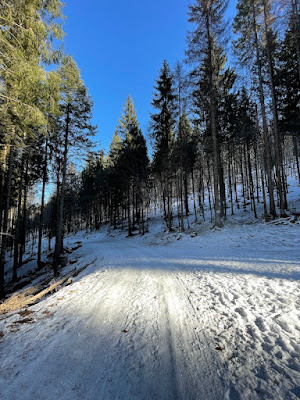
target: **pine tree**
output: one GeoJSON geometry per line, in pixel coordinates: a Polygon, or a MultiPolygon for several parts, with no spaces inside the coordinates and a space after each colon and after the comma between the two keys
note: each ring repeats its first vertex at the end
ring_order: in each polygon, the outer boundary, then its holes
{"type": "MultiPolygon", "coordinates": [[[[0,149],[0,157],[3,162],[1,170],[1,190],[5,185],[6,191],[5,205],[2,201],[3,210],[2,226],[0,263],[0,297],[3,297],[5,251],[8,232],[8,213],[12,203],[11,197],[13,190],[17,189],[20,203],[23,176],[21,176],[18,188],[12,187],[12,176],[15,165],[23,165],[28,140],[35,141],[37,130],[45,134],[47,122],[44,112],[44,101],[48,94],[45,88],[46,76],[44,64],[56,61],[56,53],[52,46],[54,39],[61,39],[62,32],[57,20],[61,15],[62,3],[58,0],[52,0],[45,2],[39,2],[32,0],[22,0],[18,1],[8,0],[0,3],[0,63],[1,67],[0,80],[0,110],[3,132],[0,149]]],[[[22,174],[23,168],[18,170],[22,174]]],[[[16,226],[16,235],[18,230],[18,226],[16,226]]]]}
{"type": "Polygon", "coordinates": [[[121,117],[119,120],[118,132],[121,138],[129,144],[132,140],[132,132],[137,130],[138,128],[139,130],[139,124],[137,120],[137,116],[131,96],[129,95],[127,99],[126,100],[121,117]]]}
{"type": "Polygon", "coordinates": [[[109,207],[110,225],[113,225],[115,230],[117,227],[117,216],[120,205],[121,206],[123,199],[123,186],[124,182],[122,179],[119,168],[119,159],[120,159],[123,147],[123,143],[122,139],[119,135],[118,127],[116,128],[111,142],[110,147],[108,158],[108,167],[109,165],[108,173],[109,195],[109,207]]]}
{"type": "MultiPolygon", "coordinates": [[[[220,217],[220,194],[221,186],[219,170],[220,170],[220,155],[218,145],[217,102],[218,92],[218,84],[221,69],[219,65],[221,46],[225,39],[226,25],[224,21],[224,13],[228,3],[220,0],[197,0],[194,4],[189,7],[189,22],[195,25],[194,31],[189,34],[188,39],[187,61],[195,66],[191,74],[198,82],[202,90],[204,89],[207,95],[205,100],[207,104],[206,110],[201,107],[202,111],[198,110],[198,114],[201,112],[207,113],[210,134],[212,143],[213,170],[214,182],[214,206],[215,214],[214,225],[220,227],[223,225],[220,217]]],[[[201,92],[197,92],[201,97],[201,92]]]]}
{"type": "Polygon", "coordinates": [[[63,248],[63,231],[64,209],[64,204],[66,185],[68,160],[70,147],[75,145],[79,150],[82,145],[90,145],[88,135],[94,135],[95,127],[91,124],[92,112],[92,101],[82,80],[77,66],[72,57],[68,56],[62,60],[61,68],[58,71],[61,77],[61,91],[60,110],[61,114],[60,121],[60,131],[57,136],[59,155],[61,162],[61,182],[58,181],[57,190],[58,205],[56,238],[54,260],[54,274],[58,275],[58,267],[60,263],[60,258],[63,248]]]}
{"type": "Polygon", "coordinates": [[[292,137],[299,181],[300,183],[299,141],[300,123],[300,81],[298,75],[297,54],[295,51],[295,35],[292,25],[292,21],[290,23],[280,47],[277,60],[277,67],[275,71],[275,84],[278,95],[279,110],[281,117],[281,131],[287,135],[291,135],[292,137]]]}
{"type": "Polygon", "coordinates": [[[58,129],[59,109],[59,104],[61,92],[60,82],[61,83],[59,74],[55,71],[50,71],[47,75],[46,88],[48,95],[46,98],[44,108],[47,121],[47,131],[42,144],[39,149],[39,150],[43,149],[42,154],[42,172],[41,170],[42,187],[38,235],[37,267],[40,270],[43,264],[41,259],[43,230],[44,218],[45,200],[46,186],[48,178],[48,167],[50,163],[50,159],[53,141],[58,129]]]}
{"type": "Polygon", "coordinates": [[[173,79],[168,62],[164,61],[155,89],[152,105],[159,112],[151,114],[151,123],[152,135],[154,143],[153,169],[160,177],[163,188],[163,195],[165,216],[167,227],[172,232],[172,190],[171,167],[171,162],[170,157],[172,144],[174,140],[175,117],[176,106],[175,102],[176,96],[174,92],[173,79]]]}
{"type": "Polygon", "coordinates": [[[277,179],[278,198],[279,202],[280,214],[281,217],[287,217],[285,211],[287,207],[285,176],[283,166],[283,162],[281,136],[279,125],[278,106],[278,102],[274,79],[274,49],[277,45],[276,34],[273,30],[273,26],[272,21],[274,21],[274,16],[272,12],[272,0],[262,0],[263,9],[264,31],[266,56],[268,68],[268,74],[269,86],[271,97],[271,104],[274,140],[275,156],[275,160],[277,179]]]}
{"type": "Polygon", "coordinates": [[[272,169],[271,152],[268,125],[266,107],[266,97],[264,85],[263,66],[263,56],[261,47],[262,41],[262,36],[263,32],[261,31],[258,19],[262,12],[261,3],[256,0],[239,0],[237,6],[237,14],[234,21],[234,31],[238,34],[238,38],[234,43],[237,54],[242,64],[250,66],[254,65],[254,69],[257,76],[259,100],[262,124],[262,128],[264,144],[264,156],[266,163],[267,182],[268,186],[269,200],[269,211],[272,218],[276,218],[276,213],[274,197],[274,187],[272,169]]]}
{"type": "Polygon", "coordinates": [[[298,74],[299,80],[300,82],[300,8],[299,1],[297,0],[291,0],[291,16],[292,28],[294,36],[294,47],[296,50],[297,63],[298,69],[298,74]]]}
{"type": "Polygon", "coordinates": [[[138,123],[136,113],[133,102],[129,95],[124,106],[124,111],[119,122],[118,132],[123,139],[122,147],[118,161],[118,168],[122,175],[124,185],[126,182],[127,205],[128,227],[128,235],[132,236],[132,230],[135,226],[135,222],[140,223],[140,209],[143,209],[142,198],[142,183],[147,182],[147,174],[148,162],[146,142],[138,123]]]}
{"type": "Polygon", "coordinates": [[[255,110],[255,106],[250,100],[248,93],[245,87],[243,87],[238,97],[236,118],[237,116],[236,130],[236,134],[242,145],[244,149],[246,169],[248,177],[249,183],[249,188],[252,206],[255,218],[257,218],[255,199],[254,192],[254,185],[252,173],[252,166],[250,150],[257,138],[256,119],[255,110]]]}
{"type": "Polygon", "coordinates": [[[186,119],[187,117],[185,111],[186,97],[186,93],[185,88],[187,87],[186,82],[186,78],[184,73],[182,64],[177,61],[175,68],[174,75],[174,79],[176,94],[177,134],[176,143],[174,147],[175,157],[173,156],[172,158],[176,165],[179,165],[179,189],[180,209],[180,223],[181,231],[185,231],[184,224],[183,201],[183,195],[185,200],[185,205],[186,217],[188,218],[189,209],[188,206],[187,193],[188,189],[187,178],[187,174],[184,170],[184,147],[185,141],[183,129],[183,124],[186,120],[183,121],[183,114],[186,119]],[[179,160],[175,161],[177,153],[179,153],[179,160]]]}

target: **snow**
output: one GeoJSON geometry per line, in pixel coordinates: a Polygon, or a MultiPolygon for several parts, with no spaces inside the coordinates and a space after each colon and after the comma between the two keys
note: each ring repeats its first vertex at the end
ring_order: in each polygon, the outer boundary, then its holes
{"type": "MultiPolygon", "coordinates": [[[[101,232],[81,233],[67,238],[67,243],[71,248],[77,240],[82,240],[82,246],[71,255],[78,258],[76,269],[88,263],[88,268],[75,278],[71,285],[63,287],[20,315],[19,311],[0,316],[0,331],[4,334],[0,341],[0,400],[66,399],[160,399],[223,400],[288,399],[300,399],[300,257],[299,242],[300,224],[281,220],[268,224],[254,220],[241,212],[240,216],[229,218],[224,228],[211,230],[208,223],[192,224],[188,233],[163,233],[164,226],[161,219],[155,218],[151,221],[149,234],[126,239],[124,232],[112,231],[113,235],[108,235],[105,227],[101,232]]],[[[295,204],[299,203],[299,188],[295,183],[292,194],[295,204]]]]}

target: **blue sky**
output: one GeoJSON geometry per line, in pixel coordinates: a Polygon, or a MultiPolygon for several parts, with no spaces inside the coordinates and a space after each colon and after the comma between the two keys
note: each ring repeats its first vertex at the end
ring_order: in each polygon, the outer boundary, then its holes
{"type": "Polygon", "coordinates": [[[183,60],[186,46],[186,33],[189,28],[187,20],[187,10],[191,0],[153,0],[149,1],[137,0],[117,0],[113,1],[105,0],[65,0],[64,14],[68,17],[64,25],[66,51],[72,55],[80,68],[83,80],[88,88],[94,102],[94,123],[98,125],[97,139],[100,143],[100,148],[109,149],[110,142],[128,94],[132,96],[143,133],[147,136],[147,130],[154,84],[164,59],[173,67],[178,60],[183,60]]]}

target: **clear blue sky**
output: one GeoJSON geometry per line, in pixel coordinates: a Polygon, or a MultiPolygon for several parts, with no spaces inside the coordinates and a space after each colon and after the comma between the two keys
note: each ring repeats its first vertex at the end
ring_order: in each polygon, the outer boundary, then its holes
{"type": "Polygon", "coordinates": [[[187,10],[191,0],[153,0],[149,1],[139,0],[84,0],[65,0],[64,13],[67,19],[64,26],[66,51],[74,57],[81,71],[82,77],[94,102],[94,123],[98,125],[97,139],[100,143],[100,148],[108,149],[123,106],[128,95],[132,96],[143,133],[147,135],[147,131],[154,83],[165,58],[173,68],[176,62],[183,59],[186,46],[186,31],[190,28],[187,19],[187,10]]]}

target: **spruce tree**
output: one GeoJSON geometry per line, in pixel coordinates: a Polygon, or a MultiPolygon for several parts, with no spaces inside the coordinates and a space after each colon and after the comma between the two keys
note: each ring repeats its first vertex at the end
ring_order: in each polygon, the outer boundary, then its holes
{"type": "Polygon", "coordinates": [[[57,198],[58,204],[56,236],[54,259],[54,274],[58,275],[58,267],[60,263],[60,256],[63,250],[63,232],[64,210],[64,204],[66,185],[68,160],[70,148],[75,146],[78,150],[82,145],[86,148],[90,144],[88,136],[94,135],[95,129],[91,122],[92,114],[92,101],[82,80],[77,66],[74,60],[70,56],[66,56],[62,61],[59,73],[61,78],[60,123],[60,129],[57,133],[57,142],[58,160],[60,160],[60,173],[58,177],[57,188],[57,198]]]}
{"type": "Polygon", "coordinates": [[[160,178],[162,185],[165,216],[167,227],[172,232],[172,189],[171,166],[171,162],[170,157],[172,145],[174,138],[174,132],[176,119],[176,105],[175,101],[176,97],[174,90],[173,77],[167,61],[164,61],[163,66],[160,71],[160,74],[155,87],[155,91],[152,105],[158,112],[151,114],[151,125],[152,135],[154,142],[153,168],[160,178]]]}
{"type": "Polygon", "coordinates": [[[277,62],[277,67],[275,71],[275,84],[278,95],[279,111],[281,118],[280,122],[281,124],[280,128],[283,133],[292,137],[295,157],[299,182],[300,182],[299,140],[300,136],[300,82],[298,74],[297,55],[295,51],[295,35],[291,20],[282,42],[278,53],[277,62]]]}
{"type": "MultiPolygon", "coordinates": [[[[12,176],[15,164],[21,166],[28,140],[35,140],[37,131],[46,133],[47,118],[45,118],[44,101],[48,95],[45,86],[46,79],[45,64],[56,62],[57,54],[53,47],[54,39],[62,39],[62,33],[61,28],[57,21],[61,14],[62,3],[58,0],[51,0],[44,2],[29,0],[9,0],[0,3],[0,63],[1,67],[0,80],[0,114],[2,123],[3,135],[1,139],[0,156],[3,162],[1,170],[1,189],[5,186],[6,197],[5,204],[1,203],[3,218],[1,218],[2,227],[0,261],[0,297],[3,297],[5,252],[8,232],[8,212],[13,203],[11,196],[13,190],[18,189],[20,200],[23,176],[20,177],[20,184],[18,188],[12,187],[12,176]]],[[[21,174],[23,169],[19,168],[21,174]]]]}
{"type": "Polygon", "coordinates": [[[110,225],[113,225],[115,230],[117,227],[117,217],[118,212],[123,200],[123,186],[124,182],[121,176],[121,172],[119,168],[119,159],[120,159],[123,147],[123,143],[122,139],[119,134],[118,128],[116,128],[111,142],[110,147],[108,158],[108,173],[109,195],[109,209],[110,225]]]}
{"type": "Polygon", "coordinates": [[[202,112],[207,114],[208,130],[209,128],[212,144],[213,171],[214,181],[214,208],[215,212],[214,225],[220,228],[223,224],[220,217],[220,196],[221,186],[219,170],[220,170],[220,155],[218,145],[218,134],[217,111],[218,84],[221,69],[219,64],[221,47],[225,40],[226,25],[224,21],[224,14],[228,3],[220,0],[197,0],[194,4],[189,6],[189,22],[193,24],[194,29],[188,36],[187,62],[193,65],[193,69],[191,75],[196,80],[196,84],[200,85],[201,89],[197,93],[201,96],[201,91],[205,88],[207,108],[198,109],[198,115],[202,112]]]}
{"type": "Polygon", "coordinates": [[[262,0],[263,12],[265,48],[266,58],[268,69],[268,80],[271,99],[272,123],[274,139],[276,173],[277,177],[278,201],[279,199],[280,216],[285,217],[287,216],[285,211],[287,207],[285,176],[283,166],[282,143],[282,138],[279,125],[278,106],[278,100],[275,88],[274,73],[274,50],[277,46],[276,32],[274,32],[274,24],[271,23],[274,21],[274,14],[272,11],[272,0],[262,0]]]}
{"type": "Polygon", "coordinates": [[[142,194],[143,183],[147,182],[147,174],[148,162],[146,142],[138,123],[136,113],[132,99],[129,95],[124,106],[124,111],[119,122],[118,130],[120,135],[123,139],[122,147],[118,163],[118,168],[123,176],[122,178],[123,184],[126,183],[128,227],[128,236],[132,235],[132,230],[135,226],[135,222],[140,225],[140,219],[141,209],[143,209],[142,194]]]}
{"type": "Polygon", "coordinates": [[[292,22],[291,26],[293,31],[294,39],[294,49],[296,49],[296,53],[298,70],[298,77],[300,82],[300,8],[299,1],[297,0],[291,0],[291,22],[292,22]]]}
{"type": "MultiPolygon", "coordinates": [[[[276,218],[276,213],[274,197],[274,186],[272,170],[271,150],[266,107],[266,94],[264,84],[262,42],[263,33],[258,22],[262,12],[261,3],[256,0],[239,0],[237,4],[237,14],[234,20],[234,30],[238,37],[234,43],[235,49],[241,63],[251,68],[253,66],[257,77],[259,101],[264,145],[264,156],[266,164],[267,181],[269,198],[269,212],[272,218],[276,218]]],[[[265,219],[268,219],[267,214],[265,219]]]]}

